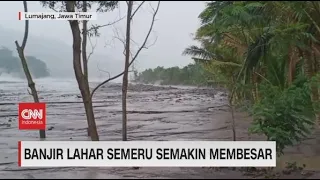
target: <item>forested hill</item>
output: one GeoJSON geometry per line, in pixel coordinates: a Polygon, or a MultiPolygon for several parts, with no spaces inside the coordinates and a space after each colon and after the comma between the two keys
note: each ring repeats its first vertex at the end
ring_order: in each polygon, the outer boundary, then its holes
{"type": "MultiPolygon", "coordinates": [[[[48,37],[41,37],[34,34],[31,30],[30,32],[25,52],[25,56],[32,56],[36,57],[44,62],[49,70],[52,77],[61,78],[74,78],[74,72],[72,62],[72,45],[67,44],[59,40],[48,37]]],[[[108,71],[112,75],[117,74],[123,70],[123,62],[115,60],[107,55],[95,51],[90,58],[89,65],[89,70],[90,78],[94,78],[104,74],[99,71],[97,67],[98,65],[103,68],[104,71],[108,71]]],[[[17,31],[0,26],[0,47],[4,46],[13,51],[13,55],[17,56],[16,48],[14,42],[16,40],[22,39],[24,34],[23,29],[21,31],[17,31]]],[[[91,50],[91,47],[88,47],[89,51],[91,50]]]]}
{"type": "MultiPolygon", "coordinates": [[[[0,51],[0,77],[2,73],[10,74],[10,75],[18,77],[23,78],[25,77],[21,62],[19,58],[13,55],[13,52],[7,48],[3,47],[0,51]]],[[[28,67],[31,73],[34,78],[40,78],[50,76],[50,74],[46,64],[42,61],[33,56],[26,56],[27,64],[28,62],[28,67]]]]}

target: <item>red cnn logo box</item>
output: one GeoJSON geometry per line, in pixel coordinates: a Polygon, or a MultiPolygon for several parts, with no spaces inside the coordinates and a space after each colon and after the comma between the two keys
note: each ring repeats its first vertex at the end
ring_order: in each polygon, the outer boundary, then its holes
{"type": "Polygon", "coordinates": [[[45,130],[46,128],[46,104],[44,103],[19,103],[18,114],[19,112],[19,130],[45,130]]]}

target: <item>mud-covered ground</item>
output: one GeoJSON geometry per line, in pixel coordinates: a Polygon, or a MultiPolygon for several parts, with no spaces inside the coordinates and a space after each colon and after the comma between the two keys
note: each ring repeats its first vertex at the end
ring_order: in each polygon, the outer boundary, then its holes
{"type": "MultiPolygon", "coordinates": [[[[128,99],[128,140],[231,140],[232,136],[231,127],[231,117],[224,92],[212,89],[202,88],[158,86],[144,85],[130,85],[128,99]]],[[[252,173],[245,173],[240,170],[200,168],[141,168],[137,169],[129,168],[49,168],[37,169],[17,167],[17,140],[38,140],[38,131],[18,131],[17,112],[18,102],[33,101],[27,92],[26,83],[20,82],[10,82],[0,81],[0,178],[123,178],[253,178],[252,173]]],[[[86,123],[83,107],[75,81],[47,80],[38,80],[37,86],[40,93],[41,101],[47,102],[47,140],[87,140],[86,123]]],[[[94,108],[100,139],[105,141],[116,140],[121,140],[121,86],[117,84],[110,84],[100,89],[94,97],[94,108]]],[[[277,177],[284,178],[288,177],[299,178],[306,178],[319,177],[317,173],[310,173],[312,170],[320,170],[320,133],[317,133],[301,144],[286,150],[286,155],[279,162],[279,167],[284,167],[284,163],[288,161],[297,161],[301,164],[306,164],[308,172],[296,171],[287,175],[280,173],[277,177]]],[[[262,139],[262,137],[248,135],[247,130],[251,120],[243,113],[237,112],[235,117],[237,122],[237,140],[253,140],[262,139]]],[[[261,173],[261,177],[266,177],[266,173],[261,173]]],[[[257,171],[254,176],[260,175],[257,171]]]]}

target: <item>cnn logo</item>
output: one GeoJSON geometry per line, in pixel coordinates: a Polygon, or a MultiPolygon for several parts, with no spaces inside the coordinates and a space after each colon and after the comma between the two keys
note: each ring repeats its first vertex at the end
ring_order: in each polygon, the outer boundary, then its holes
{"type": "Polygon", "coordinates": [[[41,108],[40,110],[34,109],[36,110],[30,109],[24,109],[21,113],[22,118],[27,119],[25,120],[36,119],[42,119],[43,117],[43,111],[41,108]]]}
{"type": "Polygon", "coordinates": [[[19,129],[22,130],[45,130],[46,126],[46,104],[44,103],[19,103],[19,129]]]}

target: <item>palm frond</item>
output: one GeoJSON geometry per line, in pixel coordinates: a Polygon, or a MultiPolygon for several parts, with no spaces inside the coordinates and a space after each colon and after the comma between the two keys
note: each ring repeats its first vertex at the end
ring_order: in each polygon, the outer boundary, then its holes
{"type": "Polygon", "coordinates": [[[214,53],[213,55],[211,52],[206,50],[206,49],[195,46],[191,46],[187,48],[183,51],[182,55],[187,55],[199,57],[205,59],[210,59],[214,57],[214,53]]]}

